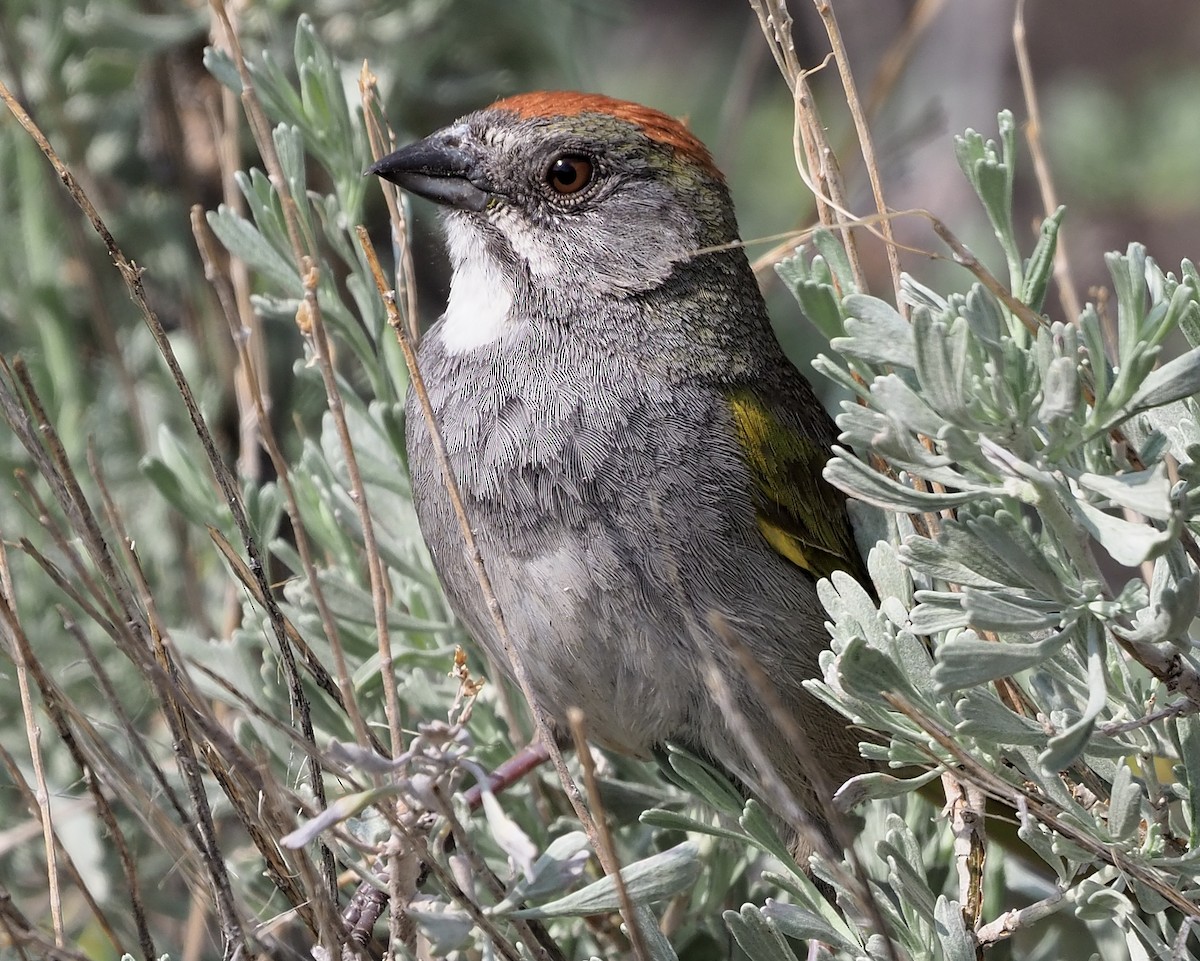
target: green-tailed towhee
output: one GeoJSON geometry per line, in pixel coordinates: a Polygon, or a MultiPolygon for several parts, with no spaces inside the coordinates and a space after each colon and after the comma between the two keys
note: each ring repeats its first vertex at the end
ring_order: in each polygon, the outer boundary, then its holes
{"type": "MultiPolygon", "coordinates": [[[[560,721],[572,705],[583,710],[590,736],[601,745],[642,756],[669,740],[715,759],[770,800],[773,793],[705,678],[715,666],[747,727],[796,801],[824,827],[805,768],[739,660],[737,645],[751,654],[806,734],[830,784],[866,769],[844,721],[803,689],[827,643],[815,581],[840,569],[864,577],[842,498],[820,476],[836,431],[808,384],[782,354],[739,239],[729,192],[707,149],[679,123],[656,110],[598,95],[540,92],[504,99],[378,161],[371,171],[442,205],[453,271],[447,311],[419,345],[420,365],[472,527],[515,647],[544,711],[560,721]]],[[[437,569],[455,611],[500,665],[508,666],[439,473],[425,419],[410,390],[407,413],[407,439],[415,507],[437,569]]]]}

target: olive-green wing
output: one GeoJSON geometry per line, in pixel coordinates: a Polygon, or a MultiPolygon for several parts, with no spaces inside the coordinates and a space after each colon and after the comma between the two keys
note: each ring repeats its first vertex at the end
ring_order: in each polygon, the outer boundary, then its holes
{"type": "Polygon", "coordinates": [[[824,440],[815,438],[801,431],[802,420],[788,415],[784,420],[775,404],[769,404],[752,390],[742,389],[729,398],[731,411],[756,489],[758,527],[768,542],[779,554],[816,578],[828,577],[836,570],[842,570],[867,583],[864,564],[857,549],[847,516],[844,496],[822,479],[822,471],[830,455],[824,440]]]}

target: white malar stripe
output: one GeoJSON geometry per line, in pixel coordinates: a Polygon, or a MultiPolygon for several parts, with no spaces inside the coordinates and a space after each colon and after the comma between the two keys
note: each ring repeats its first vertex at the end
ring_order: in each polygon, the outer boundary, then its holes
{"type": "Polygon", "coordinates": [[[511,208],[504,208],[493,221],[509,241],[514,253],[524,260],[533,276],[541,278],[556,277],[560,268],[559,258],[554,255],[552,248],[535,233],[523,219],[515,214],[511,208]]]}
{"type": "Polygon", "coordinates": [[[499,265],[488,253],[472,227],[453,215],[446,220],[448,246],[452,269],[451,286],[441,334],[443,346],[449,354],[459,354],[495,342],[500,336],[508,321],[513,301],[512,287],[499,265]]]}

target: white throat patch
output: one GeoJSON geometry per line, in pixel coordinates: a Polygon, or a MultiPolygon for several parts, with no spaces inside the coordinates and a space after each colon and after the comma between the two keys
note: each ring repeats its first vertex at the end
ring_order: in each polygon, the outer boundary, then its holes
{"type": "Polygon", "coordinates": [[[495,342],[506,328],[513,301],[513,291],[499,264],[490,256],[471,228],[461,222],[457,215],[446,218],[448,248],[453,271],[448,302],[441,331],[442,343],[448,354],[459,354],[495,342]]]}

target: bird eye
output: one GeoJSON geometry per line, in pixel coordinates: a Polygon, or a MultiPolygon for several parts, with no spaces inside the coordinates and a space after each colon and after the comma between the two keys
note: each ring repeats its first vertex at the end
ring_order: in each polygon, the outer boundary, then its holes
{"type": "Polygon", "coordinates": [[[593,163],[582,155],[562,154],[555,158],[550,164],[545,175],[546,182],[556,194],[567,195],[578,192],[591,182],[593,174],[593,163]]]}

